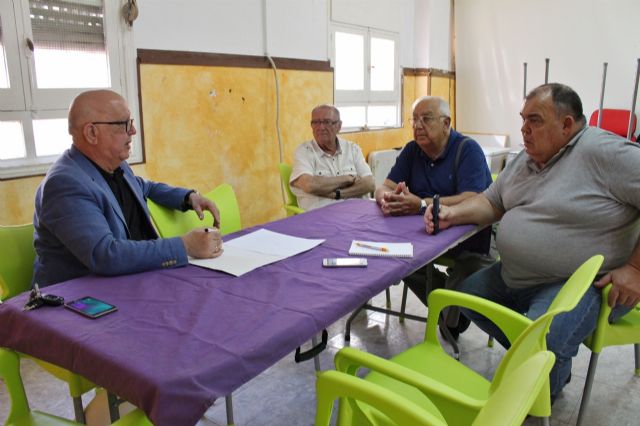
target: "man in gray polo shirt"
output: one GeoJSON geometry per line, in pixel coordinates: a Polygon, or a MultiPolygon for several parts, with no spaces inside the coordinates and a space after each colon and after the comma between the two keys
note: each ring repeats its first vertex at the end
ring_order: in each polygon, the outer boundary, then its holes
{"type": "MultiPolygon", "coordinates": [[[[556,294],[574,270],[592,255],[603,253],[605,260],[597,280],[574,310],[555,319],[547,339],[548,349],[554,352],[557,359],[550,376],[552,399],[556,397],[570,378],[572,357],[576,355],[580,344],[595,328],[603,285],[614,283],[608,302],[614,308],[610,320],[615,321],[640,301],[640,175],[637,170],[640,159],[640,146],[603,130],[586,126],[579,96],[569,87],[554,83],[540,86],[527,95],[521,114],[524,149],[505,169],[485,192],[454,206],[443,206],[439,216],[441,228],[463,223],[487,224],[501,220],[496,244],[502,260],[472,275],[461,284],[460,290],[486,298],[523,313],[533,320],[545,312],[556,294]]],[[[474,312],[464,311],[476,324],[508,348],[509,343],[503,333],[491,322],[474,312]]],[[[434,231],[430,208],[425,214],[426,232],[434,231]]]]}

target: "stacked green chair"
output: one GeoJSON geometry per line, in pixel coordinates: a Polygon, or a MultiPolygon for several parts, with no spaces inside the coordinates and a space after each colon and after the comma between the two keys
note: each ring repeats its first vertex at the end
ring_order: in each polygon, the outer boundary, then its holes
{"type": "MultiPolygon", "coordinates": [[[[161,237],[166,238],[180,236],[196,228],[213,225],[213,217],[208,211],[204,212],[205,218],[201,221],[194,211],[181,212],[176,210],[166,208],[155,203],[151,200],[147,200],[147,204],[149,208],[152,219],[161,237]]],[[[220,213],[220,232],[222,236],[242,229],[239,207],[235,193],[232,187],[228,183],[224,183],[203,195],[215,203],[220,213]]],[[[232,394],[225,396],[227,419],[227,425],[234,425],[233,415],[232,394]]]]}
{"type": "Polygon", "coordinates": [[[304,212],[304,210],[298,207],[297,198],[291,190],[289,183],[290,176],[292,171],[292,167],[288,164],[284,163],[278,163],[279,171],[281,179],[281,182],[287,196],[287,202],[283,205],[288,217],[289,216],[296,215],[304,212]]]}
{"type": "MultiPolygon", "coordinates": [[[[343,426],[347,424],[358,425],[394,425],[437,426],[451,424],[459,426],[464,423],[448,423],[442,414],[434,404],[419,405],[381,386],[338,371],[326,371],[318,375],[317,384],[317,401],[316,426],[329,426],[334,400],[341,397],[341,403],[364,404],[375,409],[385,417],[369,417],[359,410],[353,415],[349,422],[338,423],[343,426]]],[[[539,351],[508,374],[482,407],[471,424],[477,426],[512,426],[521,425],[542,388],[555,360],[553,353],[546,351],[539,351]]]]}
{"type": "Polygon", "coordinates": [[[614,323],[609,323],[608,319],[612,309],[608,306],[608,299],[611,288],[610,284],[603,289],[601,306],[596,328],[592,335],[585,341],[585,345],[592,351],[578,416],[577,425],[581,425],[584,419],[590,396],[598,359],[599,355],[603,348],[609,346],[634,344],[635,358],[635,375],[640,377],[640,304],[633,308],[630,312],[614,323]]]}
{"type": "MultiPolygon", "coordinates": [[[[205,216],[204,220],[200,220],[196,213],[191,210],[184,212],[167,208],[155,203],[149,199],[147,203],[153,221],[159,234],[163,238],[169,238],[183,235],[188,232],[196,228],[213,225],[213,216],[207,211],[203,212],[205,216]]],[[[223,183],[211,191],[203,195],[215,203],[220,213],[220,231],[221,235],[225,235],[240,230],[241,226],[240,212],[236,196],[232,187],[228,183],[223,183]]]]}
{"type": "MultiPolygon", "coordinates": [[[[78,425],[82,424],[37,411],[31,411],[28,402],[26,394],[20,373],[20,359],[17,353],[13,351],[0,348],[0,377],[4,382],[11,400],[11,404],[5,425],[18,426],[63,426],[78,425]]],[[[141,410],[135,410],[113,424],[119,426],[143,426],[152,425],[141,410]]]]}
{"type": "MultiPolygon", "coordinates": [[[[578,268],[559,292],[546,313],[534,322],[520,314],[488,300],[449,290],[434,290],[429,297],[429,313],[424,342],[410,348],[387,361],[373,355],[350,348],[344,348],[336,354],[335,363],[338,371],[353,375],[361,368],[371,369],[365,380],[375,383],[424,407],[433,402],[449,424],[471,424],[493,393],[498,389],[506,375],[535,353],[546,349],[546,333],[554,316],[573,309],[590,286],[603,261],[603,256],[594,256],[578,268]],[[443,309],[448,306],[460,306],[476,311],[491,320],[501,329],[512,344],[499,365],[491,382],[456,360],[444,351],[437,337],[438,320],[443,309]]],[[[548,418],[551,412],[549,384],[547,379],[530,411],[531,415],[548,418]]],[[[359,410],[367,417],[376,416],[375,409],[368,406],[341,403],[340,420],[347,424],[352,413],[359,410]]]]}
{"type": "MultiPolygon", "coordinates": [[[[4,300],[29,290],[31,286],[31,282],[35,252],[33,245],[34,228],[32,224],[14,226],[0,226],[0,300],[4,300]]],[[[74,403],[75,418],[79,422],[84,423],[84,413],[81,395],[96,387],[93,383],[76,374],[52,364],[33,358],[40,366],[59,379],[68,383],[69,391],[74,403]]]]}

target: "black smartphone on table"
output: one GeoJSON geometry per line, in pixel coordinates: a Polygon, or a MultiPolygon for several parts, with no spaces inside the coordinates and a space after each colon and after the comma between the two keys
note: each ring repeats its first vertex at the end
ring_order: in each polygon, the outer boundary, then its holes
{"type": "Polygon", "coordinates": [[[72,301],[65,304],[65,308],[69,309],[86,317],[94,319],[108,314],[117,310],[116,306],[90,296],[86,296],[72,301]]]}
{"type": "Polygon", "coordinates": [[[432,212],[434,229],[433,232],[434,235],[438,233],[439,231],[439,220],[440,200],[440,196],[437,194],[433,196],[433,203],[432,212]]]}

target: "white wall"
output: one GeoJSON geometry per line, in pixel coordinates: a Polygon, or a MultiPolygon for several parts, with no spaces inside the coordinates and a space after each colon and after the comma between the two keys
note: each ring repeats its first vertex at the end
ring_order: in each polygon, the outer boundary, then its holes
{"type": "Polygon", "coordinates": [[[373,27],[398,33],[400,37],[400,62],[402,67],[434,67],[447,69],[450,61],[449,42],[441,43],[434,49],[415,49],[416,37],[425,39],[417,41],[423,46],[432,45],[428,39],[433,30],[439,38],[449,31],[440,31],[443,24],[448,26],[450,0],[266,0],[266,47],[263,8],[264,0],[138,0],[140,15],[133,28],[136,48],[252,55],[262,56],[267,52],[270,56],[317,60],[327,60],[329,56],[328,28],[331,17],[340,22],[373,27]],[[416,34],[413,27],[417,23],[421,25],[421,30],[416,34]],[[414,12],[418,6],[421,12],[420,17],[414,12]]]}
{"type": "Polygon", "coordinates": [[[451,48],[452,44],[451,35],[451,0],[416,0],[415,9],[415,50],[414,55],[416,68],[434,68],[449,71],[453,71],[452,55],[451,48]]]}
{"type": "Polygon", "coordinates": [[[593,110],[598,109],[602,75],[602,62],[608,62],[607,78],[604,107],[629,109],[631,105],[637,60],[640,56],[640,0],[458,0],[455,3],[457,103],[458,129],[470,131],[509,134],[511,146],[518,146],[521,142],[519,112],[522,106],[523,88],[523,62],[528,62],[527,91],[543,83],[545,58],[550,58],[549,82],[563,82],[575,89],[581,97],[587,120],[593,110]]]}

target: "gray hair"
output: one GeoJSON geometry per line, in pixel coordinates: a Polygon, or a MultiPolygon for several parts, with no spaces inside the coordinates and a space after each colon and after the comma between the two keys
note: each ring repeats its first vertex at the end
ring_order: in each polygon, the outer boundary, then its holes
{"type": "Polygon", "coordinates": [[[417,106],[423,102],[427,101],[436,100],[438,101],[438,105],[439,115],[451,118],[450,106],[443,98],[434,96],[422,96],[415,100],[411,107],[413,112],[417,106]]]}
{"type": "Polygon", "coordinates": [[[333,110],[333,111],[337,117],[337,120],[340,120],[340,112],[336,106],[329,104],[320,104],[313,108],[312,113],[320,109],[329,109],[333,110]]]}

